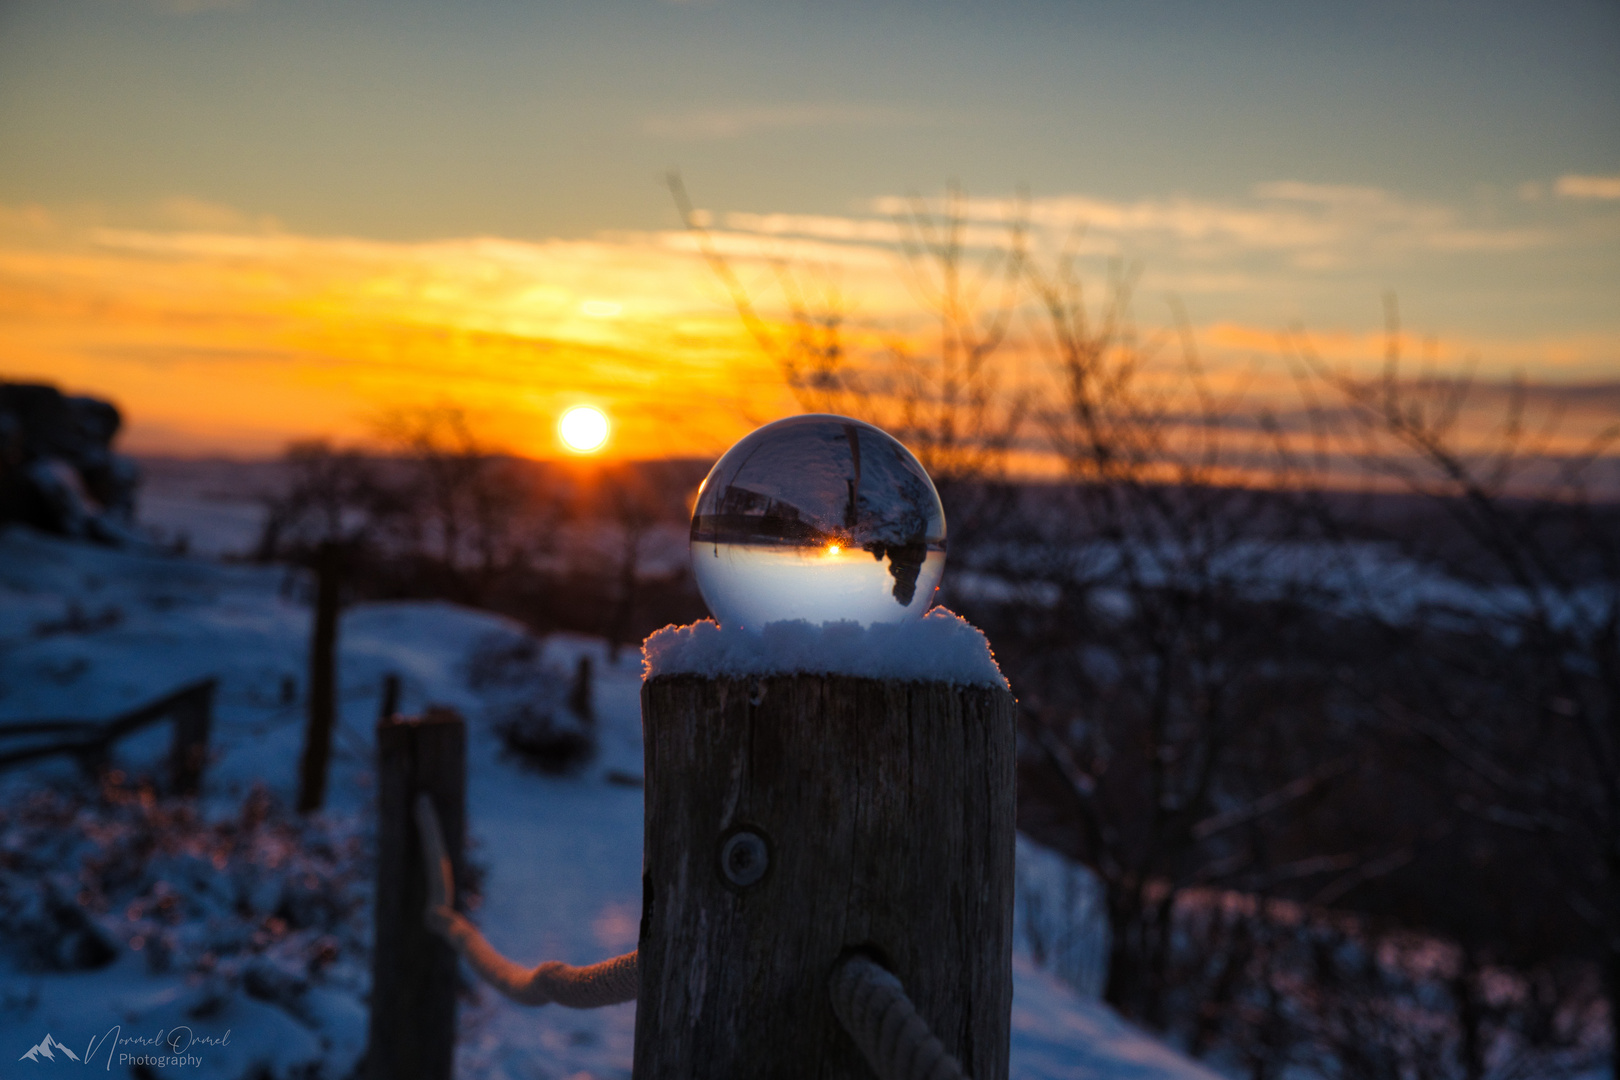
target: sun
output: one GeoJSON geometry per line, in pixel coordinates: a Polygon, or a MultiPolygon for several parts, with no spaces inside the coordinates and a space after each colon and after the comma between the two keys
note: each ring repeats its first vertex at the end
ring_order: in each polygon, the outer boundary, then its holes
{"type": "Polygon", "coordinates": [[[606,442],[609,431],[609,421],[604,412],[594,406],[580,405],[568,409],[561,416],[558,427],[560,436],[565,446],[576,453],[591,453],[601,448],[606,442]]]}

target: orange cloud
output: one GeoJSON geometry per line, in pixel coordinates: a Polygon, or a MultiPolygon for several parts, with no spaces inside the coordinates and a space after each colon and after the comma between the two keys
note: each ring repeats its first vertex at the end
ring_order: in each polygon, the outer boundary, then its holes
{"type": "MultiPolygon", "coordinates": [[[[377,417],[394,407],[454,401],[474,415],[484,436],[517,453],[555,453],[555,420],[565,407],[588,400],[614,417],[610,454],[634,457],[716,454],[756,424],[797,410],[777,371],[748,336],[686,233],[625,234],[532,243],[490,238],[404,243],[301,236],[209,204],[173,199],[160,209],[179,231],[114,229],[28,207],[0,209],[0,377],[48,380],[116,399],[130,418],[126,446],[141,452],[266,454],[299,437],[366,441],[377,417]]],[[[809,294],[839,297],[850,327],[846,346],[880,353],[891,345],[927,356],[937,340],[918,299],[928,291],[896,264],[893,222],[829,217],[732,214],[713,238],[767,311],[780,300],[781,274],[798,275],[809,294]]],[[[1243,410],[1296,408],[1283,329],[1246,322],[1217,322],[1196,328],[1213,391],[1243,410]]],[[[1620,349],[1612,335],[1453,341],[1435,355],[1443,365],[1482,354],[1493,374],[1518,369],[1534,380],[1608,377],[1620,349]]],[[[1051,401],[1041,314],[1032,308],[1007,347],[1008,379],[1035,390],[1033,401],[1051,401]]],[[[1384,344],[1381,333],[1329,330],[1313,333],[1312,345],[1327,362],[1367,373],[1377,370],[1384,344]]],[[[1192,234],[1260,229],[1262,221],[1209,219],[1198,206],[1142,204],[1113,210],[1192,234]]],[[[1284,203],[1387,207],[1384,194],[1356,189],[1274,185],[1265,196],[1284,203]]],[[[1166,395],[1187,392],[1172,336],[1144,377],[1166,395]]],[[[1054,462],[1033,433],[1016,457],[1020,469],[1049,474],[1054,462]]],[[[1253,292],[1242,272],[1197,278],[1211,291],[1253,292]]],[[[1088,208],[1047,200],[1032,207],[1037,221],[1088,208]]],[[[979,224],[988,246],[1006,236],[999,225],[979,224]]],[[[1410,336],[1403,351],[1421,360],[1429,346],[1410,336]]]]}
{"type": "Polygon", "coordinates": [[[130,417],[128,445],[139,451],[264,453],[295,437],[366,438],[373,418],[390,406],[454,399],[480,416],[491,436],[518,453],[551,453],[556,414],[586,397],[615,415],[614,453],[629,456],[715,453],[752,426],[748,415],[771,417],[793,409],[776,373],[743,336],[733,316],[702,291],[702,266],[655,244],[473,240],[423,244],[395,244],[262,233],[96,231],[41,235],[37,216],[23,215],[0,246],[0,327],[9,345],[3,360],[5,377],[46,379],[112,396],[130,417]]]}
{"type": "Polygon", "coordinates": [[[1608,176],[1597,176],[1569,174],[1558,177],[1554,189],[1558,195],[1571,198],[1610,200],[1620,199],[1620,175],[1608,176]]]}

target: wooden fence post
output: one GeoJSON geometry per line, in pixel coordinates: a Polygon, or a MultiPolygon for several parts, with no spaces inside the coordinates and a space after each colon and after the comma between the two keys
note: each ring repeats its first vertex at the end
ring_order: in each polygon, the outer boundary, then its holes
{"type": "Polygon", "coordinates": [[[336,660],[342,555],[338,542],[324,541],[317,549],[315,561],[317,589],[311,645],[306,733],[300,764],[300,778],[297,810],[301,813],[313,812],[323,806],[336,704],[336,660]]]}
{"type": "Polygon", "coordinates": [[[590,655],[583,655],[578,658],[574,678],[569,692],[568,704],[570,711],[586,726],[594,725],[596,718],[594,703],[593,678],[593,665],[590,655]]]}
{"type": "Polygon", "coordinates": [[[456,1016],[457,955],[447,941],[429,932],[424,923],[427,885],[413,806],[419,792],[429,795],[440,823],[457,882],[465,880],[464,847],[466,767],[466,723],[451,709],[433,708],[420,718],[383,718],[377,725],[378,769],[378,835],[374,959],[367,1072],[373,1080],[448,1080],[453,1074],[456,1016]]]}
{"type": "Polygon", "coordinates": [[[390,719],[398,712],[401,693],[401,680],[399,675],[393,671],[384,675],[379,706],[378,718],[379,722],[390,719]]]}
{"type": "Polygon", "coordinates": [[[207,762],[213,703],[216,681],[210,679],[188,690],[183,697],[175,703],[173,711],[173,735],[170,758],[170,785],[175,794],[189,796],[199,793],[207,762]]]}
{"type": "Polygon", "coordinates": [[[1014,857],[1015,703],[1007,689],[799,673],[737,680],[672,674],[647,680],[642,689],[646,776],[644,886],[634,1064],[637,1080],[743,1076],[862,1077],[870,1072],[829,1005],[828,978],[842,955],[863,951],[899,978],[921,1017],[974,1080],[1006,1080],[1009,1064],[1014,857]]]}
{"type": "Polygon", "coordinates": [[[99,779],[107,765],[113,743],[166,718],[173,724],[167,781],[170,792],[178,794],[196,794],[206,764],[213,698],[218,680],[211,677],[194,683],[103,722],[84,720],[46,720],[9,723],[0,728],[0,738],[26,740],[23,748],[0,751],[0,769],[34,759],[61,753],[73,753],[88,778],[99,779]]]}

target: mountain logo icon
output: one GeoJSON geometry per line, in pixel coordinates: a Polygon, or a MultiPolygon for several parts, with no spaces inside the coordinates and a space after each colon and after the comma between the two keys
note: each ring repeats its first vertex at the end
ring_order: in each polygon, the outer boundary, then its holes
{"type": "Polygon", "coordinates": [[[21,1056],[18,1060],[27,1060],[37,1062],[43,1059],[47,1061],[55,1061],[55,1052],[59,1052],[75,1062],[80,1059],[68,1047],[56,1040],[48,1033],[41,1041],[21,1056]]]}

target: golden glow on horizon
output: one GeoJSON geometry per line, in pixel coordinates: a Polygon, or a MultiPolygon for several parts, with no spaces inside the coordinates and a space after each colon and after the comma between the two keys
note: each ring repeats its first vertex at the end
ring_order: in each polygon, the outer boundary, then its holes
{"type": "Polygon", "coordinates": [[[827,545],[827,554],[830,556],[835,556],[839,554],[842,549],[840,544],[836,543],[831,543],[827,545]]]}
{"type": "Polygon", "coordinates": [[[587,454],[598,450],[606,443],[610,428],[608,418],[601,410],[589,405],[579,405],[565,411],[559,421],[558,428],[561,439],[568,448],[576,453],[587,454]]]}
{"type": "MultiPolygon", "coordinates": [[[[53,381],[67,390],[111,397],[127,417],[121,447],[135,453],[273,455],[294,439],[327,438],[342,444],[366,443],[387,411],[449,400],[477,418],[480,438],[508,452],[540,458],[559,453],[556,420],[568,406],[590,400],[612,417],[611,439],[596,451],[613,459],[714,456],[759,424],[800,410],[775,364],[761,352],[683,233],[623,234],[608,238],[530,243],[486,238],[413,243],[311,237],[282,232],[136,231],[58,219],[42,209],[0,207],[0,379],[53,381]]],[[[931,356],[933,330],[886,254],[853,244],[827,253],[857,317],[846,327],[850,355],[896,347],[931,356]]],[[[1195,332],[1208,357],[1212,392],[1283,412],[1298,406],[1277,330],[1241,322],[1205,322],[1195,332]]],[[[1620,341],[1596,332],[1557,338],[1448,339],[1437,358],[1442,366],[1476,353],[1500,370],[1523,369],[1540,377],[1612,380],[1620,341]]],[[[1323,328],[1311,335],[1315,351],[1331,366],[1375,372],[1383,350],[1382,331],[1323,328]]],[[[1008,384],[1026,378],[1033,394],[1050,372],[1050,357],[1026,339],[999,354],[1008,384]]],[[[1568,405],[1568,452],[1579,452],[1586,435],[1612,422],[1601,399],[1568,405]]],[[[1033,432],[1007,463],[1019,475],[1059,475],[1063,466],[1033,432]]],[[[758,240],[734,232],[716,234],[716,245],[741,265],[759,265],[758,240]]],[[[1169,394],[1182,377],[1172,348],[1142,378],[1169,394]]],[[[1406,352],[1416,360],[1427,351],[1412,335],[1406,352]]],[[[768,329],[785,341],[794,328],[774,325],[768,329]]]]}
{"type": "Polygon", "coordinates": [[[38,214],[9,216],[0,205],[0,379],[47,382],[114,400],[126,418],[121,448],[142,454],[273,456],[293,440],[323,438],[350,445],[375,441],[379,419],[394,410],[450,401],[474,418],[480,439],[504,452],[539,458],[566,453],[556,434],[557,417],[570,406],[589,400],[613,417],[611,439],[597,454],[618,459],[714,456],[761,422],[796,412],[792,395],[729,310],[711,294],[702,264],[651,237],[641,244],[589,240],[528,243],[482,239],[413,243],[314,238],[284,233],[139,232],[89,228],[38,214]],[[616,317],[587,315],[591,302],[618,304],[616,317]]]}

